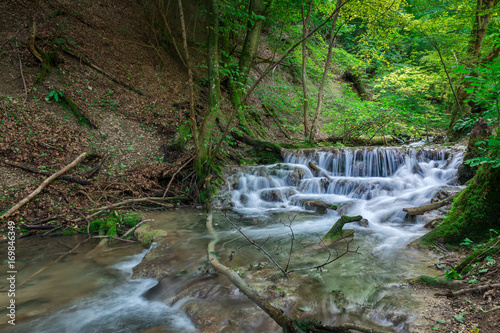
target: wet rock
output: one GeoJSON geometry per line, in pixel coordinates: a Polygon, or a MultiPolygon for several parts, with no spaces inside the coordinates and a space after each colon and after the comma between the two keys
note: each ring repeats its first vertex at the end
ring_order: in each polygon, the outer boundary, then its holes
{"type": "Polygon", "coordinates": [[[362,226],[360,227],[368,228],[369,224],[368,220],[363,218],[363,220],[362,218],[359,222],[358,220],[358,225],[362,226]]]}
{"type": "Polygon", "coordinates": [[[435,196],[431,199],[431,203],[432,203],[436,202],[441,201],[449,197],[455,193],[456,192],[452,192],[445,190],[441,190],[437,192],[435,196]]]}
{"type": "Polygon", "coordinates": [[[283,196],[280,190],[272,189],[270,190],[263,190],[260,195],[260,198],[265,201],[270,202],[283,202],[283,196]]]}
{"type": "Polygon", "coordinates": [[[437,226],[442,222],[444,218],[442,217],[437,217],[439,218],[435,218],[427,222],[424,226],[426,228],[433,229],[437,226]]]}
{"type": "Polygon", "coordinates": [[[337,212],[339,215],[343,215],[347,213],[349,209],[353,207],[355,203],[354,201],[345,201],[347,202],[343,202],[339,204],[338,203],[337,212]]]}
{"type": "MultiPolygon", "coordinates": [[[[285,189],[275,189],[263,190],[260,195],[260,198],[265,201],[270,202],[283,202],[290,197],[296,194],[296,191],[292,189],[288,188],[283,188],[285,189]]],[[[247,203],[249,198],[247,196],[247,203]]]]}
{"type": "Polygon", "coordinates": [[[240,201],[243,205],[247,205],[249,203],[249,199],[250,199],[248,195],[246,194],[241,194],[240,197],[240,201]]]}
{"type": "Polygon", "coordinates": [[[138,228],[134,231],[134,235],[138,241],[142,242],[145,246],[150,246],[152,242],[156,242],[165,237],[168,235],[166,231],[160,230],[155,230],[150,226],[146,224],[143,224],[138,228]]]}
{"type": "Polygon", "coordinates": [[[294,171],[287,175],[287,176],[285,179],[286,184],[290,186],[298,186],[306,174],[306,172],[302,169],[298,168],[294,170],[294,171]]]}
{"type": "Polygon", "coordinates": [[[325,202],[316,200],[308,199],[292,199],[291,204],[303,206],[306,210],[314,210],[319,213],[325,214],[327,211],[327,209],[335,210],[337,209],[337,205],[330,204],[325,202]]]}

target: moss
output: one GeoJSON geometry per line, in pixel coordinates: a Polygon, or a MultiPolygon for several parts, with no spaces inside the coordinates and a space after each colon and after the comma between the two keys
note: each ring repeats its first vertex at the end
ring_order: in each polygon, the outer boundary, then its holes
{"type": "Polygon", "coordinates": [[[145,233],[142,239],[142,243],[145,245],[151,245],[152,241],[154,240],[155,236],[157,236],[164,233],[163,231],[159,230],[155,230],[145,233]]]}
{"type": "Polygon", "coordinates": [[[468,238],[477,243],[487,240],[490,236],[490,229],[500,229],[500,209],[499,205],[500,201],[500,168],[493,169],[488,165],[483,165],[479,169],[467,188],[460,193],[454,200],[452,208],[441,224],[436,228],[420,239],[419,245],[427,246],[432,245],[437,241],[457,245],[466,238],[468,238]]]}
{"type": "Polygon", "coordinates": [[[451,285],[451,282],[445,279],[437,277],[433,277],[425,275],[421,275],[421,276],[415,278],[415,282],[434,287],[447,287],[451,285]]]}

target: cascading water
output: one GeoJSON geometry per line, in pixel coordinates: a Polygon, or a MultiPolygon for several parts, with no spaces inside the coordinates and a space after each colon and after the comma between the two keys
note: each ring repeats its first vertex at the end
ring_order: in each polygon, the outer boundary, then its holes
{"type": "MultiPolygon", "coordinates": [[[[366,148],[346,149],[287,151],[284,155],[284,163],[265,166],[256,166],[241,168],[228,181],[231,200],[234,212],[241,217],[242,230],[250,237],[263,240],[270,236],[285,241],[290,231],[274,221],[282,219],[288,223],[286,217],[294,216],[293,229],[296,238],[303,244],[317,244],[320,237],[326,233],[341,215],[361,215],[369,221],[367,229],[353,222],[344,227],[355,230],[353,245],[360,247],[361,256],[353,255],[334,264],[320,276],[327,296],[329,290],[341,290],[349,302],[342,311],[331,295],[322,298],[314,297],[307,306],[328,323],[335,317],[335,322],[352,320],[362,313],[383,326],[392,325],[398,331],[405,331],[403,321],[397,323],[398,311],[406,306],[399,303],[409,298],[396,290],[395,285],[407,278],[423,273],[428,263],[423,264],[422,256],[404,246],[427,231],[422,226],[432,215],[411,218],[401,209],[429,204],[432,198],[442,189],[455,190],[456,171],[462,160],[463,151],[407,148],[366,148]],[[325,215],[316,212],[311,200],[337,206],[337,211],[328,208],[325,215]],[[360,308],[376,310],[376,314],[360,311],[360,308]],[[343,311],[351,312],[348,320],[343,311]]],[[[300,249],[291,259],[300,263],[321,263],[322,258],[314,259],[310,251],[300,249]]]]}

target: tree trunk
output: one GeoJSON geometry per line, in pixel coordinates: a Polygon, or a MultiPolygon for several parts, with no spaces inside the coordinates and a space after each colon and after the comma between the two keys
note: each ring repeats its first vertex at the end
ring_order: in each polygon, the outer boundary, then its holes
{"type": "MultiPolygon", "coordinates": [[[[468,47],[467,54],[466,66],[472,68],[476,68],[479,62],[479,57],[487,27],[488,27],[493,9],[499,2],[500,0],[477,0],[477,6],[468,47]]],[[[460,116],[460,113],[464,112],[466,114],[470,112],[470,107],[469,107],[463,103],[469,95],[466,90],[471,88],[470,83],[464,82],[459,88],[457,92],[458,101],[456,107],[453,109],[448,130],[448,134],[453,131],[453,127],[460,116]]],[[[468,75],[475,75],[475,73],[467,74],[468,75]]]]}
{"type": "Polygon", "coordinates": [[[318,98],[317,105],[313,122],[312,122],[309,134],[309,141],[312,145],[314,143],[315,135],[315,130],[317,121],[322,108],[324,87],[328,73],[331,61],[333,45],[335,41],[335,30],[336,22],[338,18],[342,4],[342,0],[337,0],[336,8],[335,13],[332,20],[332,27],[331,27],[329,47],[326,61],[325,62],[324,70],[322,80],[318,90],[318,98]]]}
{"type": "Polygon", "coordinates": [[[443,221],[438,227],[422,237],[418,242],[422,245],[431,245],[438,241],[442,243],[458,244],[466,238],[468,238],[475,242],[481,242],[490,238],[490,229],[498,230],[499,226],[500,212],[497,205],[500,201],[500,168],[492,168],[491,165],[482,165],[466,189],[462,191],[454,201],[452,208],[443,221]]]}
{"type": "Polygon", "coordinates": [[[313,0],[310,1],[308,12],[306,17],[304,10],[304,5],[302,5],[303,34],[302,51],[302,83],[304,103],[303,121],[304,125],[304,139],[306,140],[308,136],[308,131],[309,127],[308,120],[308,107],[309,105],[307,87],[307,46],[306,42],[307,42],[306,38],[308,33],[308,27],[310,16],[312,10],[313,4],[313,0]]]}
{"type": "MultiPolygon", "coordinates": [[[[208,24],[207,59],[209,86],[209,105],[200,129],[198,145],[199,154],[199,158],[196,165],[198,177],[205,177],[208,172],[202,172],[202,166],[210,157],[212,150],[212,144],[211,135],[215,122],[216,117],[220,109],[220,102],[221,98],[219,69],[218,44],[218,30],[219,10],[217,0],[208,0],[209,15],[208,24]]],[[[207,165],[208,169],[211,166],[207,165]]]]}
{"type": "MultiPolygon", "coordinates": [[[[253,132],[249,127],[245,117],[244,108],[240,105],[245,94],[245,87],[248,77],[251,68],[255,57],[263,25],[263,19],[261,18],[254,20],[250,18],[247,25],[247,32],[240,56],[238,67],[238,77],[232,80],[229,85],[233,105],[238,108],[237,113],[237,117],[241,127],[245,133],[251,136],[255,136],[253,132]]],[[[250,4],[249,12],[251,16],[256,15],[262,16],[265,14],[265,10],[263,0],[252,0],[250,4]]]]}

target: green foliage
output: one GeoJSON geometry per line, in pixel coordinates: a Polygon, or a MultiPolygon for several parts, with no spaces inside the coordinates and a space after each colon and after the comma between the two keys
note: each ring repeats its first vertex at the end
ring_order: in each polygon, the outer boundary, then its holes
{"type": "Polygon", "coordinates": [[[61,91],[57,89],[55,90],[51,90],[48,95],[45,99],[47,101],[53,100],[57,102],[63,101],[62,100],[63,96],[64,98],[64,93],[61,91]]]}
{"type": "Polygon", "coordinates": [[[446,279],[452,281],[450,280],[460,279],[463,277],[456,271],[452,269],[453,270],[446,270],[445,277],[446,279]]]}
{"type": "MultiPolygon", "coordinates": [[[[104,234],[113,237],[117,237],[136,225],[139,221],[140,217],[136,214],[131,214],[125,215],[117,211],[112,211],[107,217],[100,219],[96,219],[90,223],[89,232],[92,234],[104,234]]],[[[86,232],[86,228],[84,231],[82,228],[81,232],[86,232]]]]}
{"type": "Polygon", "coordinates": [[[465,161],[464,163],[473,166],[479,165],[487,163],[487,164],[491,164],[493,168],[500,167],[500,136],[491,135],[490,137],[484,140],[476,142],[477,146],[485,145],[479,148],[488,155],[476,157],[465,161]]]}

